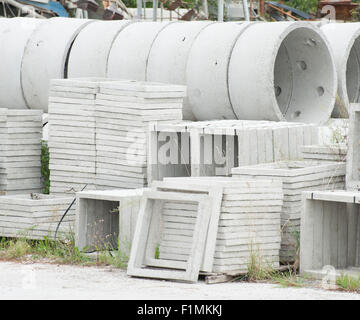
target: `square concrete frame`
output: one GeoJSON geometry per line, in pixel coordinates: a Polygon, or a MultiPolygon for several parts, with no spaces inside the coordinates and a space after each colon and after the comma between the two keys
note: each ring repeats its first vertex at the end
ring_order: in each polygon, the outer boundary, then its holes
{"type": "Polygon", "coordinates": [[[118,190],[96,191],[85,191],[76,193],[77,203],[76,212],[75,235],[76,246],[81,250],[86,249],[99,249],[110,246],[116,247],[124,253],[129,254],[131,243],[135,228],[140,202],[144,189],[135,189],[131,190],[118,190]],[[101,240],[101,243],[96,243],[101,240]]]}
{"type": "Polygon", "coordinates": [[[131,252],[130,259],[128,265],[127,274],[132,276],[183,281],[188,282],[197,282],[204,252],[208,226],[210,218],[210,212],[211,198],[207,195],[203,195],[192,193],[149,191],[145,192],[142,200],[131,252]],[[157,242],[160,232],[159,228],[160,226],[159,222],[161,218],[162,206],[163,201],[172,201],[190,203],[198,203],[198,211],[193,234],[189,258],[187,262],[172,260],[155,259],[153,255],[157,246],[157,242]]]}
{"type": "Polygon", "coordinates": [[[301,220],[300,247],[300,271],[302,275],[316,276],[323,275],[322,271],[329,268],[334,269],[348,269],[352,267],[360,268],[360,220],[359,216],[360,196],[359,192],[340,191],[325,191],[303,192],[303,206],[301,220]]]}
{"type": "Polygon", "coordinates": [[[163,181],[165,182],[154,181],[150,187],[155,188],[159,191],[169,190],[184,191],[199,192],[203,192],[208,194],[212,200],[209,227],[207,231],[206,245],[205,247],[204,256],[201,268],[201,271],[211,273],[213,269],[213,265],[216,245],[218,228],[219,221],[223,194],[223,187],[204,186],[201,182],[197,184],[195,181],[186,182],[182,185],[177,182],[173,181],[163,181]]]}

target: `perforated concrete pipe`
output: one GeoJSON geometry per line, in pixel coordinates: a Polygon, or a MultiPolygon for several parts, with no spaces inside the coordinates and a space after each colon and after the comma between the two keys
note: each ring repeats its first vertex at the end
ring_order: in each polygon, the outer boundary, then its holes
{"type": "Polygon", "coordinates": [[[179,23],[177,22],[138,22],[128,26],[118,34],[111,48],[108,61],[107,72],[107,77],[142,81],[146,80],[146,68],[151,47],[159,33],[171,23],[179,23]]]}
{"type": "Polygon", "coordinates": [[[68,57],[71,46],[78,33],[88,24],[94,22],[90,20],[62,18],[52,18],[47,20],[38,27],[31,36],[24,53],[21,72],[21,80],[24,97],[29,108],[34,109],[42,109],[47,113],[49,83],[51,79],[58,78],[62,78],[66,77],[66,70],[68,57]]]}
{"type": "MultiPolygon", "coordinates": [[[[196,38],[203,29],[214,22],[204,21],[202,22],[175,23],[171,24],[165,28],[159,33],[154,42],[151,49],[148,60],[146,74],[146,80],[149,81],[186,85],[186,67],[190,50],[196,38]]],[[[188,99],[185,97],[183,108],[183,118],[187,120],[194,120],[195,118],[191,110],[188,99]]]]}
{"type": "Polygon", "coordinates": [[[11,19],[0,19],[0,62],[0,108],[19,109],[26,109],[27,107],[22,91],[20,74],[21,72],[21,65],[26,44],[34,30],[46,20],[27,18],[13,18],[11,19]]]}
{"type": "Polygon", "coordinates": [[[360,23],[329,23],[321,26],[321,30],[325,35],[331,46],[334,54],[338,77],[338,95],[333,113],[333,117],[348,117],[348,111],[350,103],[360,103],[360,23]]]}
{"type": "Polygon", "coordinates": [[[108,59],[111,47],[117,35],[133,21],[129,20],[124,20],[122,21],[98,21],[86,26],[80,32],[73,43],[69,57],[68,68],[68,78],[87,77],[106,77],[106,72],[108,59]]]}
{"type": "Polygon", "coordinates": [[[234,46],[229,65],[229,91],[231,103],[235,113],[239,119],[268,120],[282,120],[309,123],[324,123],[330,118],[335,102],[337,87],[337,74],[332,51],[323,33],[315,26],[309,23],[295,22],[282,22],[278,23],[255,23],[243,33],[234,46]]]}
{"type": "Polygon", "coordinates": [[[190,51],[186,69],[187,88],[189,100],[193,113],[197,120],[228,119],[237,119],[231,104],[228,91],[228,82],[229,62],[233,48],[237,40],[241,35],[251,24],[247,22],[241,23],[236,22],[232,23],[217,23],[210,25],[201,31],[197,37],[190,51]]]}

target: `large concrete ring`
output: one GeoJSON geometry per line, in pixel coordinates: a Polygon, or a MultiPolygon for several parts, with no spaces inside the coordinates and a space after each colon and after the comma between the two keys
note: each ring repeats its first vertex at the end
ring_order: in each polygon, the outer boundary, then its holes
{"type": "Polygon", "coordinates": [[[241,23],[235,22],[233,23],[219,23],[211,24],[200,32],[190,50],[186,71],[187,85],[189,100],[194,116],[198,120],[229,119],[236,119],[236,115],[231,105],[228,89],[228,74],[229,60],[236,41],[242,33],[253,24],[247,22],[241,23]]]}
{"type": "Polygon", "coordinates": [[[337,77],[335,64],[331,48],[321,30],[309,23],[293,22],[282,22],[278,23],[258,23],[247,29],[238,40],[233,50],[229,66],[229,89],[231,102],[238,119],[286,121],[323,124],[330,118],[335,103],[337,87],[337,77]]]}
{"type": "Polygon", "coordinates": [[[338,95],[333,113],[333,117],[347,118],[350,103],[360,103],[360,23],[330,23],[321,26],[321,30],[325,35],[331,46],[334,54],[338,77],[338,95]]]}
{"type": "MultiPolygon", "coordinates": [[[[214,22],[205,21],[199,22],[192,21],[194,22],[176,23],[170,25],[161,31],[158,35],[152,46],[149,56],[147,69],[146,81],[186,85],[186,67],[190,50],[196,38],[202,30],[214,22]]],[[[185,98],[183,108],[183,119],[190,120],[194,120],[195,119],[187,98],[185,98]]]]}
{"type": "Polygon", "coordinates": [[[51,18],[39,26],[31,36],[29,41],[26,47],[23,59],[21,73],[21,80],[24,96],[28,107],[32,109],[41,109],[47,112],[48,100],[49,83],[51,79],[62,78],[66,78],[67,62],[72,43],[82,28],[94,21],[82,19],[56,18],[51,18]]]}
{"type": "Polygon", "coordinates": [[[68,67],[68,78],[87,77],[106,77],[107,64],[110,50],[115,39],[120,32],[133,21],[129,20],[124,20],[122,21],[100,21],[87,25],[79,34],[76,38],[72,46],[69,58],[68,67]]]}
{"type": "Polygon", "coordinates": [[[31,35],[38,26],[46,20],[27,18],[14,18],[10,19],[0,19],[0,58],[1,62],[0,67],[0,108],[19,109],[26,109],[27,107],[23,94],[20,75],[23,56],[26,45],[31,35]]]}
{"type": "Polygon", "coordinates": [[[150,51],[153,43],[159,33],[171,23],[177,23],[175,22],[139,22],[130,25],[120,32],[116,38],[110,51],[107,69],[107,78],[122,79],[146,81],[146,68],[150,51]]]}

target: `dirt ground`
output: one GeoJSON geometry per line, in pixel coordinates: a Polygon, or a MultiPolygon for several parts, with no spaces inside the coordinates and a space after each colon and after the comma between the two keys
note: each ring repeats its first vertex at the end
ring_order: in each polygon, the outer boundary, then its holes
{"type": "Polygon", "coordinates": [[[84,267],[44,264],[25,264],[10,262],[0,262],[0,299],[113,299],[130,300],[134,299],[157,300],[169,299],[190,300],[197,299],[201,300],[214,299],[224,300],[239,299],[280,299],[284,300],[291,299],[314,299],[318,300],[341,299],[349,299],[360,300],[360,295],[340,292],[308,288],[283,288],[278,285],[239,282],[209,285],[201,281],[195,284],[188,284],[154,280],[131,278],[127,276],[125,271],[108,267],[84,267]]]}

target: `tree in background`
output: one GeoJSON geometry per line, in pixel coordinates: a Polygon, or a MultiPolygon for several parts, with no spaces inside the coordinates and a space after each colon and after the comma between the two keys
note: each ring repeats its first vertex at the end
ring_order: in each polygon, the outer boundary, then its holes
{"type": "MultiPolygon", "coordinates": [[[[284,1],[284,5],[285,4],[289,6],[300,10],[304,12],[309,13],[315,14],[317,10],[318,2],[318,0],[287,0],[289,1],[284,1]]],[[[282,2],[278,0],[277,0],[277,2],[282,2]]]]}

